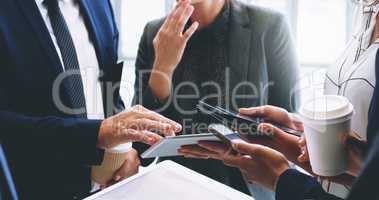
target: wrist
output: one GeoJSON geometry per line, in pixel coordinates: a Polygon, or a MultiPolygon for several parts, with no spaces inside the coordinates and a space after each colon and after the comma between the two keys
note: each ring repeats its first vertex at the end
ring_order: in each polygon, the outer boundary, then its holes
{"type": "Polygon", "coordinates": [[[159,61],[159,59],[157,59],[154,61],[153,68],[153,72],[160,73],[160,74],[165,75],[169,77],[171,77],[172,76],[174,72],[176,67],[174,66],[168,65],[170,64],[165,64],[159,61]]]}
{"type": "Polygon", "coordinates": [[[161,70],[154,67],[154,68],[151,73],[149,81],[149,85],[153,93],[160,101],[164,101],[169,97],[171,93],[172,81],[173,71],[167,70],[161,70]]]}
{"type": "Polygon", "coordinates": [[[105,138],[106,138],[106,134],[107,136],[111,131],[111,127],[113,127],[109,124],[109,120],[107,119],[106,119],[102,121],[100,127],[98,137],[97,147],[101,149],[106,149],[108,145],[105,138]]]}
{"type": "Polygon", "coordinates": [[[278,173],[276,175],[272,189],[274,190],[272,191],[276,191],[277,187],[279,181],[281,176],[288,170],[290,169],[289,166],[289,164],[286,164],[288,165],[282,168],[283,169],[278,170],[278,173]]]}

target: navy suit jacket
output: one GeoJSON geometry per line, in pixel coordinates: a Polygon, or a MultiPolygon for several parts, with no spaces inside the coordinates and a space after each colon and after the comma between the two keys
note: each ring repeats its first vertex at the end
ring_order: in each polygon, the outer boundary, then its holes
{"type": "MultiPolygon", "coordinates": [[[[7,153],[9,164],[16,183],[16,187],[21,199],[67,199],[80,198],[88,194],[90,190],[90,166],[100,164],[103,158],[103,151],[96,148],[98,134],[101,121],[95,121],[80,119],[76,116],[67,114],[58,109],[53,100],[53,84],[63,68],[46,26],[35,3],[35,0],[0,0],[0,126],[0,138],[7,153]]],[[[103,92],[104,108],[107,116],[123,109],[117,86],[121,78],[122,64],[117,64],[118,32],[109,0],[78,0],[89,33],[96,50],[97,56],[102,74],[99,78],[103,82],[103,92]]],[[[64,102],[69,98],[64,86],[61,86],[60,95],[64,102]]]]}
{"type": "MultiPolygon", "coordinates": [[[[378,127],[379,119],[379,112],[378,108],[379,98],[379,89],[378,85],[379,71],[379,50],[376,57],[376,76],[377,82],[371,104],[369,115],[368,136],[369,150],[364,167],[360,175],[354,184],[347,200],[358,200],[362,199],[373,200],[379,199],[379,193],[377,185],[379,178],[379,131],[378,127]]],[[[319,183],[313,178],[297,171],[291,169],[283,173],[280,177],[277,185],[276,194],[277,200],[301,200],[305,199],[326,200],[333,200],[338,198],[325,192],[319,183]]]]}

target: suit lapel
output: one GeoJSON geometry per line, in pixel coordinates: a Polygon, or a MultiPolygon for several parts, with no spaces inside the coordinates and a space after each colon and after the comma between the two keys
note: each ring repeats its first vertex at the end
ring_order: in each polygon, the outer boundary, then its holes
{"type": "MultiPolygon", "coordinates": [[[[33,29],[33,31],[36,35],[44,51],[47,55],[56,74],[63,72],[63,68],[58,55],[56,51],[55,47],[51,39],[50,34],[48,30],[37,6],[34,0],[16,0],[22,11],[31,25],[33,29]]],[[[103,57],[104,53],[103,51],[104,47],[101,35],[98,29],[99,25],[97,24],[89,4],[87,0],[79,0],[81,9],[83,13],[86,23],[88,29],[92,40],[95,46],[100,66],[103,67],[104,63],[103,57]]]]}
{"type": "Polygon", "coordinates": [[[55,75],[57,75],[64,71],[58,55],[56,51],[55,47],[51,39],[50,34],[47,28],[38,8],[35,2],[35,0],[16,0],[26,18],[32,27],[34,33],[39,41],[44,52],[47,56],[50,62],[51,69],[54,71],[55,75]]]}
{"type": "Polygon", "coordinates": [[[231,1],[231,19],[230,23],[229,44],[229,68],[230,72],[228,74],[230,82],[230,89],[232,90],[240,83],[247,80],[249,64],[250,54],[251,35],[250,20],[247,12],[243,6],[239,3],[235,1],[231,1]]]}

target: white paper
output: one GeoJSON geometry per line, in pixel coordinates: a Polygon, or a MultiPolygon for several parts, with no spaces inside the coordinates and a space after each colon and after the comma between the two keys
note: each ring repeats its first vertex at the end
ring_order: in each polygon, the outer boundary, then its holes
{"type": "Polygon", "coordinates": [[[159,164],[151,170],[148,171],[122,183],[118,184],[107,190],[88,198],[87,200],[180,200],[248,200],[252,200],[254,199],[231,188],[199,174],[170,161],[166,161],[159,164]]]}

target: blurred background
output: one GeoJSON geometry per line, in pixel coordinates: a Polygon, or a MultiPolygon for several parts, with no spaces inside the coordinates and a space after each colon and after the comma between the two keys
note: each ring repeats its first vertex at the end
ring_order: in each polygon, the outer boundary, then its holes
{"type": "MultiPolygon", "coordinates": [[[[291,28],[296,44],[301,66],[300,75],[301,79],[299,82],[301,89],[303,101],[307,97],[319,94],[323,92],[323,84],[325,71],[339,56],[352,33],[352,23],[351,15],[354,3],[350,0],[239,0],[247,3],[261,6],[276,10],[284,14],[287,18],[291,28]]],[[[130,103],[133,96],[134,72],[134,62],[136,57],[139,41],[145,25],[148,21],[163,17],[172,9],[175,4],[175,0],[113,0],[114,7],[119,26],[121,39],[119,52],[120,60],[125,61],[124,73],[121,94],[126,104],[130,103]]]]}

